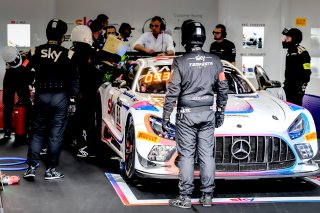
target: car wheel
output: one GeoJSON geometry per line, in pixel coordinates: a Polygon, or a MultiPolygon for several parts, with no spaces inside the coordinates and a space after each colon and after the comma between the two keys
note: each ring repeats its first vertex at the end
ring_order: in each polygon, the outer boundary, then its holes
{"type": "Polygon", "coordinates": [[[135,132],[134,125],[132,119],[131,119],[128,126],[126,133],[125,144],[125,167],[124,172],[127,179],[130,180],[134,179],[135,175],[135,132]]]}

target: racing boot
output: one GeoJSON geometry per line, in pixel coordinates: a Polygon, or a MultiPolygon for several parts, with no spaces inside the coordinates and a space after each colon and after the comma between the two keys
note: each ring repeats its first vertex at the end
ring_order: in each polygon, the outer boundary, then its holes
{"type": "Polygon", "coordinates": [[[192,207],[191,198],[190,196],[186,195],[179,195],[178,197],[174,199],[170,199],[169,201],[169,205],[172,206],[178,207],[181,208],[190,208],[192,207]]]}
{"type": "Polygon", "coordinates": [[[204,207],[211,207],[212,205],[212,193],[204,193],[203,191],[201,198],[200,197],[199,201],[203,206],[204,207]]]}

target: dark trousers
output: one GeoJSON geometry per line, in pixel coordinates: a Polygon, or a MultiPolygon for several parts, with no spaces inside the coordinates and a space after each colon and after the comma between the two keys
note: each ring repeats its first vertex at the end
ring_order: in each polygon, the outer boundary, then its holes
{"type": "Polygon", "coordinates": [[[296,84],[288,85],[285,84],[284,88],[283,88],[285,92],[286,96],[286,100],[291,103],[293,103],[297,105],[302,106],[303,98],[305,93],[306,92],[302,90],[300,84],[296,84]]]}
{"type": "Polygon", "coordinates": [[[3,118],[4,130],[12,130],[12,115],[14,107],[14,102],[15,94],[16,92],[19,99],[19,101],[25,106],[29,108],[31,104],[30,99],[30,92],[28,84],[26,79],[24,79],[22,75],[18,71],[22,72],[19,70],[16,71],[11,69],[11,70],[6,71],[3,82],[3,96],[2,98],[4,106],[3,113],[3,118]]]}
{"type": "Polygon", "coordinates": [[[177,114],[176,123],[176,135],[177,149],[179,157],[178,165],[180,170],[179,175],[179,190],[181,195],[191,195],[194,189],[194,159],[196,150],[199,158],[201,187],[200,191],[207,193],[212,193],[215,187],[214,183],[215,173],[215,162],[213,154],[214,150],[214,111],[203,111],[205,112],[193,113],[177,114]]]}
{"type": "Polygon", "coordinates": [[[67,94],[63,92],[55,93],[57,92],[45,92],[41,93],[35,93],[34,113],[34,117],[32,123],[32,130],[29,148],[28,151],[28,155],[27,164],[35,166],[38,162],[40,157],[40,153],[42,145],[48,139],[48,149],[47,168],[52,168],[58,165],[58,162],[62,146],[64,136],[64,132],[66,125],[66,120],[68,105],[68,101],[67,94]]]}

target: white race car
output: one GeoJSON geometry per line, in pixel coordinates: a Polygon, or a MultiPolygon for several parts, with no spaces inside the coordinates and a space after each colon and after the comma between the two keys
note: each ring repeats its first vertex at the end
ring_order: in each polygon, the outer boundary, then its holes
{"type": "MultiPolygon", "coordinates": [[[[224,125],[215,131],[215,144],[216,178],[229,179],[247,179],[285,177],[308,176],[314,175],[320,171],[318,165],[313,159],[318,151],[317,137],[314,120],[308,110],[299,106],[283,101],[264,90],[257,91],[241,72],[228,62],[222,61],[224,65],[224,70],[229,86],[229,97],[226,109],[224,125]]],[[[170,77],[173,57],[154,57],[150,58],[139,59],[131,64],[132,68],[136,70],[135,77],[131,85],[127,85],[121,81],[113,84],[105,83],[99,88],[98,99],[101,104],[101,109],[97,113],[97,121],[99,128],[101,122],[101,140],[107,144],[119,157],[123,170],[124,175],[129,179],[135,176],[167,179],[178,178],[179,171],[174,130],[176,108],[171,116],[172,130],[171,134],[163,134],[161,125],[166,84],[170,77]]],[[[195,178],[199,177],[199,166],[195,155],[195,178]]],[[[271,80],[267,87],[272,87],[271,80]]]]}

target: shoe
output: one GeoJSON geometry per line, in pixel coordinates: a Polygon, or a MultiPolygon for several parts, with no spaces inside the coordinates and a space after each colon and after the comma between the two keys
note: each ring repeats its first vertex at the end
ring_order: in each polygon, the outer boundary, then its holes
{"type": "Polygon", "coordinates": [[[204,206],[202,207],[211,207],[212,205],[212,194],[210,193],[203,193],[200,199],[199,198],[199,202],[204,206]]]}
{"type": "Polygon", "coordinates": [[[90,152],[88,146],[85,146],[81,148],[78,150],[77,156],[79,157],[86,158],[90,157],[93,158],[97,156],[92,152],[90,152]]]}
{"type": "Polygon", "coordinates": [[[47,148],[42,148],[40,152],[40,155],[46,155],[47,153],[47,148]]]}
{"type": "Polygon", "coordinates": [[[169,201],[169,205],[172,206],[178,207],[181,208],[191,208],[192,204],[191,201],[191,197],[190,197],[186,195],[180,195],[180,196],[174,199],[170,199],[169,201]]]}
{"type": "Polygon", "coordinates": [[[50,168],[46,170],[45,173],[45,180],[59,179],[64,177],[64,174],[59,172],[54,169],[56,168],[50,168]]]}
{"type": "Polygon", "coordinates": [[[7,129],[6,131],[5,129],[4,137],[2,138],[9,140],[11,137],[11,132],[12,134],[11,130],[7,129]]]}
{"type": "Polygon", "coordinates": [[[25,179],[34,179],[36,170],[36,167],[34,166],[29,165],[26,171],[23,176],[25,179]]]}

